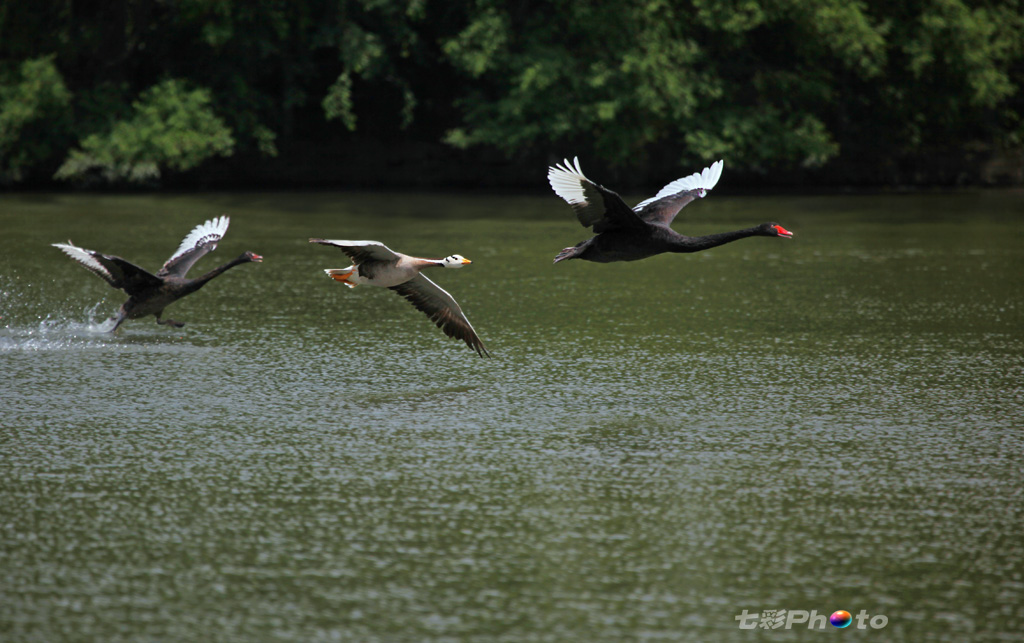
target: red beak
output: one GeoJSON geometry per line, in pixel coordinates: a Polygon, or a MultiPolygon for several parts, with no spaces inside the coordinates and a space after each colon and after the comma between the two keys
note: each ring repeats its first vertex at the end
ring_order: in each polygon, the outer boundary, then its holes
{"type": "Polygon", "coordinates": [[[787,230],[780,225],[776,225],[772,227],[774,227],[780,236],[787,238],[793,238],[793,233],[787,230]]]}

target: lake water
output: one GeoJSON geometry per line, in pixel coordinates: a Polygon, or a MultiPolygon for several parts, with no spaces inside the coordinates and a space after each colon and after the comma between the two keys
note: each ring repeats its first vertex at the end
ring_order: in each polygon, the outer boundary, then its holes
{"type": "Polygon", "coordinates": [[[794,240],[751,238],[697,254],[665,256],[628,264],[550,263],[557,251],[588,236],[556,196],[393,194],[4,195],[0,199],[0,633],[5,641],[138,640],[445,641],[818,640],[805,623],[762,620],[766,610],[785,610],[791,619],[851,611],[858,640],[1024,640],[1024,191],[877,196],[732,198],[716,194],[683,210],[674,228],[698,235],[776,220],[796,233],[794,240]],[[265,256],[264,263],[239,266],[166,311],[183,329],[130,320],[113,336],[96,330],[125,298],[48,244],[68,240],[157,270],[193,225],[226,212],[233,220],[221,246],[192,269],[198,274],[249,249],[265,256]],[[320,269],[349,265],[339,250],[307,243],[309,237],[378,239],[397,250],[423,256],[466,255],[474,265],[430,275],[457,298],[494,358],[480,359],[391,292],[365,287],[350,290],[326,278],[320,269]]]}

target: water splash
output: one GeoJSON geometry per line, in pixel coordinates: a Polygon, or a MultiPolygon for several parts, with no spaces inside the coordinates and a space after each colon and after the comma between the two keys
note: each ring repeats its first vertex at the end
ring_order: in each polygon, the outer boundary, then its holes
{"type": "MultiPolygon", "coordinates": [[[[114,323],[113,319],[105,316],[100,311],[109,305],[104,302],[99,302],[83,310],[81,315],[68,315],[60,313],[48,313],[43,316],[37,316],[37,321],[23,324],[13,321],[5,324],[0,330],[0,352],[62,350],[87,347],[91,345],[112,346],[110,331],[114,323]]],[[[6,298],[11,293],[5,292],[5,298],[9,303],[17,297],[6,298]]],[[[9,315],[3,315],[2,320],[7,321],[9,315]]]]}

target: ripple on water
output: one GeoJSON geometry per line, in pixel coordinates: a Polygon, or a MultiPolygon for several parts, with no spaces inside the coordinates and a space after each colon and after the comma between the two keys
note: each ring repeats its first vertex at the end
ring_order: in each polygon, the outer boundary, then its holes
{"type": "MultiPolygon", "coordinates": [[[[733,619],[743,609],[864,609],[890,617],[878,640],[1018,640],[1022,620],[1021,457],[1022,294],[1017,237],[966,219],[948,245],[967,227],[985,238],[985,253],[946,253],[930,235],[907,241],[905,227],[853,225],[804,213],[807,234],[782,247],[763,242],[620,266],[550,265],[550,230],[510,216],[515,243],[495,244],[497,216],[477,225],[478,207],[450,231],[495,254],[455,277],[444,276],[495,355],[481,360],[389,293],[338,290],[322,280],[320,257],[305,259],[307,237],[332,229],[377,239],[375,220],[338,212],[343,198],[298,218],[278,211],[235,220],[230,242],[259,249],[275,272],[238,271],[174,309],[185,330],[132,321],[115,334],[99,332],[113,301],[82,312],[105,286],[21,288],[14,311],[0,300],[0,487],[0,629],[23,639],[222,639],[503,641],[750,640],[733,619]]],[[[420,238],[422,223],[389,218],[387,234],[420,238]]],[[[98,280],[66,264],[67,285],[98,280]]]]}

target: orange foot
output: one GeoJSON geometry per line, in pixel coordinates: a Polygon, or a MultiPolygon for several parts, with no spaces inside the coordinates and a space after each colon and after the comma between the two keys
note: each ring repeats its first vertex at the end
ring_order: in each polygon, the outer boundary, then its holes
{"type": "Polygon", "coordinates": [[[329,269],[324,271],[333,279],[342,283],[351,288],[352,288],[358,285],[349,280],[353,275],[354,269],[329,269]]]}

